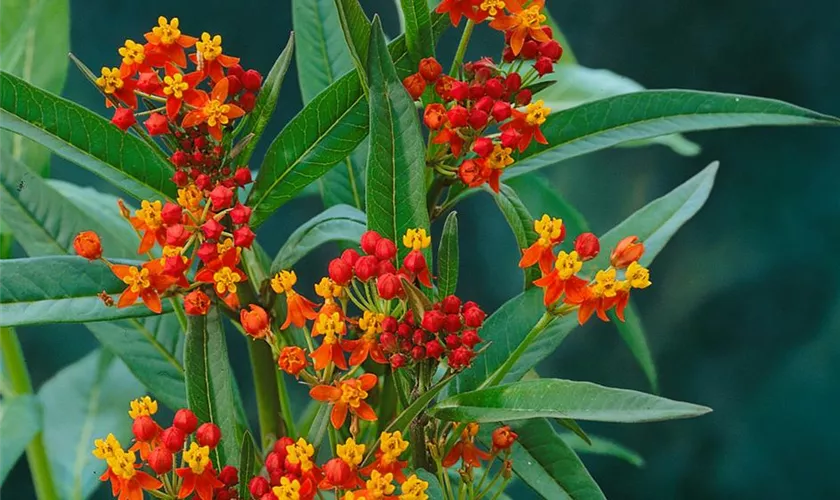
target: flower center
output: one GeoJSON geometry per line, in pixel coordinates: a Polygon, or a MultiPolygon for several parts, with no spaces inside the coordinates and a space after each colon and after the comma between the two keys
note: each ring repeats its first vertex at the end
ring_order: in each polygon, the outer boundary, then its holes
{"type": "Polygon", "coordinates": [[[183,453],[183,458],[186,463],[194,474],[202,474],[206,468],[210,461],[209,456],[209,446],[199,446],[197,443],[193,442],[188,450],[183,453]]]}
{"type": "Polygon", "coordinates": [[[213,278],[215,283],[215,287],[218,294],[223,294],[226,292],[235,293],[237,289],[236,284],[241,281],[241,277],[229,267],[225,266],[220,269],[219,271],[215,272],[213,278]]]}
{"type": "Polygon", "coordinates": [[[560,279],[566,280],[578,272],[579,272],[582,267],[582,262],[579,258],[578,254],[575,250],[569,253],[562,251],[558,254],[555,264],[555,268],[558,272],[560,279]]]}
{"type": "Polygon", "coordinates": [[[527,111],[526,122],[532,126],[538,126],[543,124],[551,110],[550,108],[544,106],[544,100],[539,100],[532,103],[527,106],[527,111]]]}
{"type": "Polygon", "coordinates": [[[201,36],[201,41],[197,42],[196,45],[197,50],[201,53],[204,60],[211,61],[215,59],[222,54],[222,39],[220,35],[216,35],[212,37],[209,33],[205,32],[201,36]]]}
{"type": "Polygon", "coordinates": [[[170,45],[176,42],[180,36],[182,32],[178,29],[179,25],[179,21],[177,17],[168,22],[166,18],[161,16],[159,19],[159,26],[153,28],[153,32],[160,40],[161,44],[166,45],[170,45]]]}
{"type": "Polygon", "coordinates": [[[151,286],[149,278],[149,270],[145,268],[139,269],[135,267],[131,267],[129,270],[129,274],[122,279],[124,283],[130,286],[130,290],[135,293],[138,293],[151,286]]]}
{"type": "Polygon", "coordinates": [[[349,380],[341,383],[341,389],[342,393],[340,398],[341,402],[347,404],[353,408],[358,408],[362,400],[364,400],[369,394],[361,388],[361,383],[357,380],[349,380]]]}
{"type": "Polygon", "coordinates": [[[540,12],[540,5],[533,5],[525,9],[517,15],[521,25],[531,29],[540,29],[542,23],[546,22],[546,16],[540,12]]]}
{"type": "Polygon", "coordinates": [[[616,273],[615,269],[609,269],[605,271],[598,271],[595,278],[596,283],[592,286],[592,290],[596,297],[606,297],[608,298],[615,297],[617,290],[616,273]]]}
{"type": "Polygon", "coordinates": [[[492,169],[503,169],[515,162],[511,156],[512,149],[505,147],[500,144],[495,144],[493,151],[487,159],[488,167],[492,169]]]}
{"type": "Polygon", "coordinates": [[[272,492],[278,500],[300,500],[300,482],[296,479],[291,481],[286,477],[281,477],[281,485],[273,487],[272,492]]]}
{"type": "Polygon", "coordinates": [[[543,246],[550,246],[552,241],[557,239],[561,236],[563,225],[562,219],[552,218],[545,214],[544,214],[541,219],[535,221],[534,224],[535,232],[537,232],[540,238],[539,242],[543,246]]]}
{"type": "Polygon", "coordinates": [[[286,446],[287,458],[292,465],[300,464],[303,472],[309,471],[313,466],[312,462],[310,458],[314,453],[314,446],[301,437],[295,444],[286,446]]]}
{"type": "Polygon", "coordinates": [[[135,64],[139,64],[143,62],[145,58],[145,53],[144,46],[131,40],[126,40],[124,46],[118,49],[119,56],[122,56],[123,63],[128,65],[135,64]]]}
{"type": "Polygon", "coordinates": [[[162,216],[162,205],[160,201],[149,202],[148,200],[143,200],[141,203],[141,208],[136,211],[136,216],[141,219],[148,228],[152,230],[156,230],[161,227],[163,223],[162,216]]]}
{"type": "Polygon", "coordinates": [[[118,68],[111,68],[103,67],[101,70],[101,76],[96,80],[96,84],[107,94],[112,94],[123,87],[124,83],[123,79],[120,76],[120,72],[118,68]]]}
{"type": "Polygon", "coordinates": [[[229,121],[227,114],[230,110],[230,105],[221,103],[220,101],[213,99],[205,104],[202,110],[206,117],[207,124],[212,127],[218,124],[226,125],[229,121]]]}
{"type": "Polygon", "coordinates": [[[504,0],[484,0],[480,6],[481,10],[487,12],[491,16],[496,16],[506,6],[504,0]]]}
{"type": "Polygon", "coordinates": [[[188,90],[189,84],[183,80],[183,74],[177,73],[171,76],[165,76],[164,81],[165,85],[163,89],[164,94],[168,96],[170,95],[178,99],[182,99],[184,91],[188,90]]]}

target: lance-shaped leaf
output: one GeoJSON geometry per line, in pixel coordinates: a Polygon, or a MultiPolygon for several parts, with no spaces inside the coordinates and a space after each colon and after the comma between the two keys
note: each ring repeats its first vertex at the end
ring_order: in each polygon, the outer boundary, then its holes
{"type": "Polygon", "coordinates": [[[271,274],[290,268],[298,261],[314,249],[328,242],[343,242],[358,245],[366,226],[365,214],[357,209],[346,205],[338,205],[328,209],[306,222],[293,232],[281,248],[271,265],[271,274]]]}
{"type": "Polygon", "coordinates": [[[97,350],[60,371],[44,384],[38,393],[43,409],[44,426],[43,437],[48,446],[51,471],[59,492],[59,499],[85,499],[101,484],[99,477],[107,468],[107,464],[91,455],[94,439],[103,439],[112,432],[126,450],[131,446],[131,420],[128,415],[130,400],[144,395],[144,389],[119,360],[105,350],[97,350]]]}
{"type": "Polygon", "coordinates": [[[166,160],[151,147],[136,136],[124,132],[99,115],[67,100],[39,89],[10,74],[0,72],[0,127],[26,137],[47,147],[57,154],[98,175],[126,193],[140,199],[151,198],[175,198],[176,186],[171,181],[173,170],[166,160]]]}
{"type": "MultiPolygon", "coordinates": [[[[321,177],[337,163],[351,154],[368,134],[368,106],[365,100],[357,72],[349,72],[319,94],[294,118],[285,127],[269,147],[248,199],[248,204],[254,208],[251,224],[255,227],[262,223],[280,206],[294,198],[298,192],[321,177]]],[[[389,51],[401,78],[416,71],[407,55],[405,40],[402,35],[389,44],[389,51]]],[[[439,37],[449,24],[448,18],[436,15],[432,17],[435,36],[439,37]]]]}
{"type": "Polygon", "coordinates": [[[238,486],[239,498],[246,499],[250,496],[249,487],[249,479],[259,474],[259,455],[254,440],[249,431],[246,430],[243,434],[240,443],[239,476],[240,480],[238,486]]]}
{"type": "Polygon", "coordinates": [[[432,32],[431,21],[427,0],[400,0],[400,6],[405,29],[407,48],[413,62],[418,63],[422,59],[426,57],[434,56],[434,50],[435,40],[432,32]]]}
{"type": "MultiPolygon", "coordinates": [[[[384,237],[398,242],[408,228],[430,228],[425,196],[425,146],[414,102],[402,85],[387,49],[380,21],[376,16],[373,23],[368,61],[368,75],[370,87],[370,142],[367,169],[366,204],[369,228],[376,231],[384,237]]],[[[401,256],[408,252],[403,247],[401,256]]]]}
{"type": "Polygon", "coordinates": [[[580,437],[570,433],[564,433],[559,436],[571,449],[580,454],[586,454],[606,456],[617,458],[637,467],[643,467],[645,463],[644,459],[636,452],[614,441],[602,437],[589,435],[589,444],[580,438],[580,437]]]}
{"type": "Polygon", "coordinates": [[[539,379],[518,382],[455,395],[439,403],[431,410],[437,418],[460,422],[490,422],[513,421],[542,417],[565,418],[588,421],[631,423],[651,422],[700,416],[711,411],[708,407],[668,399],[635,391],[602,386],[595,383],[555,379],[539,379]]]}
{"type": "Polygon", "coordinates": [[[438,251],[438,278],[437,282],[440,297],[445,297],[455,293],[457,286],[459,270],[459,255],[458,224],[457,213],[453,211],[447,217],[444,224],[438,251]]]}
{"type": "Polygon", "coordinates": [[[223,439],[220,445],[211,452],[212,463],[238,466],[240,455],[240,443],[236,436],[242,436],[245,430],[238,422],[237,408],[241,405],[228,359],[228,353],[225,340],[225,334],[218,307],[214,305],[205,316],[189,316],[184,359],[188,405],[201,422],[212,422],[221,429],[222,436],[231,436],[233,439],[223,439]]]}
{"type": "Polygon", "coordinates": [[[6,394],[0,405],[0,433],[4,437],[0,442],[0,483],[4,483],[8,474],[17,461],[23,454],[30,441],[42,430],[42,413],[40,403],[34,395],[23,395],[10,397],[6,394]]]}
{"type": "Polygon", "coordinates": [[[544,498],[559,499],[602,500],[606,498],[599,487],[577,455],[564,441],[546,419],[531,419],[511,423],[511,429],[519,435],[512,449],[513,471],[531,488],[544,498]]]}
{"type": "Polygon", "coordinates": [[[294,33],[292,33],[286,46],[277,59],[266,77],[262,87],[255,102],[254,107],[248,114],[241,128],[240,137],[248,141],[243,147],[236,159],[237,164],[247,165],[276,107],[283,81],[291,61],[294,47],[294,33]]]}
{"type": "MultiPolygon", "coordinates": [[[[490,190],[496,203],[512,231],[516,240],[518,246],[522,251],[536,241],[537,237],[533,227],[534,222],[534,218],[520,199],[515,190],[505,185],[500,185],[500,193],[494,193],[490,190]]],[[[535,267],[524,269],[524,288],[527,289],[533,287],[533,281],[539,278],[539,270],[535,267]]]]}
{"type": "MultiPolygon", "coordinates": [[[[0,273],[4,277],[0,286],[0,326],[12,326],[55,323],[75,323],[150,316],[155,314],[141,303],[126,308],[106,307],[98,295],[104,291],[110,295],[120,294],[127,285],[117,278],[103,262],[90,262],[80,257],[66,256],[55,256],[0,260],[0,273]]],[[[164,301],[164,310],[168,312],[172,308],[164,301]]],[[[139,262],[124,261],[130,265],[139,265],[139,262]]]]}
{"type": "Polygon", "coordinates": [[[548,146],[534,144],[525,151],[508,171],[507,176],[512,177],[574,157],[611,147],[622,143],[647,139],[677,133],[705,130],[765,125],[781,126],[786,125],[840,125],[840,119],[777,100],[739,95],[685,90],[653,90],[620,95],[603,99],[551,114],[541,128],[548,142],[548,146]]]}
{"type": "Polygon", "coordinates": [[[360,76],[363,87],[367,87],[367,71],[369,48],[371,33],[371,24],[358,0],[334,0],[335,6],[339,16],[339,23],[352,59],[360,76]]]}

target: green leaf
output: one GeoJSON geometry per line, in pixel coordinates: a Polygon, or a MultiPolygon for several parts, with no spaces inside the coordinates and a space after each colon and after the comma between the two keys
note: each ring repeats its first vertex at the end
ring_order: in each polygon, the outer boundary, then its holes
{"type": "Polygon", "coordinates": [[[644,459],[636,452],[625,447],[611,440],[605,438],[594,436],[590,436],[590,443],[587,443],[574,434],[569,434],[565,433],[560,435],[563,441],[573,450],[578,453],[609,456],[623,460],[637,467],[643,467],[645,463],[644,459]]]}
{"type": "Polygon", "coordinates": [[[459,269],[459,254],[458,225],[457,212],[453,211],[447,217],[444,224],[438,251],[438,278],[437,282],[440,297],[445,297],[454,294],[457,288],[459,269]]]}
{"type": "Polygon", "coordinates": [[[730,94],[683,90],[656,90],[620,95],[588,103],[557,113],[552,113],[541,127],[549,145],[545,146],[535,144],[528,148],[507,172],[507,177],[514,177],[577,156],[608,148],[623,143],[684,132],[763,125],[840,125],[840,119],[776,100],[730,94]]]}
{"type": "Polygon", "coordinates": [[[428,483],[428,487],[426,491],[426,494],[430,500],[443,500],[445,497],[441,486],[437,478],[434,474],[423,469],[417,469],[415,472],[419,479],[428,483]]]}
{"type": "Polygon", "coordinates": [[[249,486],[250,479],[259,474],[259,465],[258,452],[254,440],[249,431],[246,430],[243,434],[240,445],[239,472],[239,484],[238,486],[239,498],[246,499],[250,497],[249,486]]]}
{"type": "Polygon", "coordinates": [[[219,426],[223,437],[228,435],[228,439],[223,438],[220,445],[211,452],[213,463],[238,466],[240,454],[238,437],[246,430],[238,424],[237,408],[240,404],[237,398],[225,340],[225,334],[218,307],[214,305],[206,316],[189,316],[188,321],[188,329],[185,348],[186,393],[189,407],[196,415],[201,422],[211,422],[219,426]]]}
{"type": "Polygon", "coordinates": [[[321,443],[326,435],[328,425],[330,425],[330,417],[332,405],[320,404],[317,412],[310,426],[307,435],[307,441],[315,446],[320,446],[321,443]]]}
{"type": "Polygon", "coordinates": [[[136,136],[123,132],[104,118],[76,104],[37,88],[3,71],[0,75],[0,128],[12,131],[50,148],[53,152],[75,163],[108,181],[124,192],[139,199],[156,198],[175,198],[176,186],[170,180],[173,170],[167,161],[151,147],[136,136]]]}
{"type": "Polygon", "coordinates": [[[302,258],[317,247],[329,242],[344,242],[358,245],[361,237],[365,230],[365,214],[357,209],[346,205],[337,205],[326,210],[309,220],[293,232],[279,251],[271,265],[272,274],[291,267],[302,258]]]}
{"type": "Polygon", "coordinates": [[[585,432],[575,420],[571,419],[562,418],[560,419],[556,419],[559,424],[567,429],[571,431],[582,440],[588,444],[591,444],[591,440],[585,432]]]}
{"type": "MultiPolygon", "coordinates": [[[[493,195],[494,200],[505,218],[515,237],[519,248],[523,250],[536,241],[537,236],[533,228],[534,219],[517,194],[513,189],[505,185],[500,185],[500,193],[494,193],[488,189],[493,195]]],[[[527,289],[533,287],[533,281],[539,278],[539,269],[532,267],[524,270],[524,288],[527,289]]]]}
{"type": "MultiPolygon", "coordinates": [[[[349,72],[315,97],[298,115],[289,122],[269,147],[248,199],[248,203],[254,210],[251,222],[252,227],[257,227],[267,219],[276,209],[292,199],[309,184],[320,178],[337,163],[346,159],[368,134],[368,109],[357,72],[349,72]]],[[[391,55],[401,78],[417,70],[407,56],[405,40],[402,35],[388,45],[391,55]]],[[[433,28],[437,38],[451,23],[444,16],[434,15],[433,28]]]]}
{"type": "Polygon", "coordinates": [[[431,411],[439,419],[463,422],[489,422],[512,421],[542,417],[563,418],[590,421],[632,423],[651,422],[700,416],[712,410],[706,407],[672,400],[631,390],[607,387],[588,382],[553,379],[541,379],[518,382],[455,395],[439,403],[431,411]]]}
{"type": "Polygon", "coordinates": [[[61,499],[86,499],[101,483],[98,478],[106,469],[106,462],[98,460],[91,454],[95,439],[103,439],[112,432],[126,450],[131,446],[131,420],[128,415],[130,400],[143,396],[144,390],[120,361],[105,351],[96,350],[56,374],[42,386],[38,393],[43,408],[44,424],[43,438],[48,447],[51,470],[61,499]]]}
{"type": "MultiPolygon", "coordinates": [[[[98,296],[103,290],[110,295],[121,293],[127,286],[114,275],[103,262],[90,262],[80,257],[66,256],[55,256],[0,260],[0,273],[4,277],[0,286],[0,326],[13,326],[39,324],[100,321],[150,316],[155,314],[141,303],[126,308],[106,307],[98,296]]],[[[164,302],[164,311],[172,310],[168,303],[164,302]]],[[[134,266],[140,263],[123,261],[134,266]]]]}
{"type": "Polygon", "coordinates": [[[519,435],[512,449],[513,470],[526,484],[544,498],[557,499],[605,499],[606,497],[574,451],[568,446],[546,419],[533,419],[510,423],[512,430],[519,435]]]}
{"type": "Polygon", "coordinates": [[[359,75],[363,87],[367,88],[367,74],[366,70],[368,62],[369,46],[371,35],[371,24],[358,0],[334,0],[335,6],[339,16],[339,23],[352,59],[359,75]]]}
{"type": "Polygon", "coordinates": [[[23,454],[29,443],[42,429],[42,413],[40,403],[34,395],[20,395],[12,397],[5,396],[0,405],[0,435],[4,436],[0,444],[0,483],[3,483],[14,465],[23,454]]]}
{"type": "Polygon", "coordinates": [[[650,384],[652,392],[659,394],[658,377],[654,360],[638,313],[633,305],[629,304],[624,312],[624,321],[619,320],[614,311],[610,311],[608,314],[610,318],[615,325],[620,335],[628,347],[644,373],[650,384]]]}
{"type": "MultiPolygon", "coordinates": [[[[425,203],[425,145],[414,103],[401,83],[386,47],[384,34],[378,18],[374,18],[371,36],[368,73],[370,86],[370,147],[367,165],[366,203],[369,228],[376,231],[384,237],[398,242],[408,228],[429,228],[429,218],[425,203]]],[[[400,257],[406,254],[408,250],[401,248],[400,257]]]]}
{"type": "Polygon", "coordinates": [[[241,137],[245,138],[252,134],[247,143],[236,158],[237,164],[247,165],[276,107],[283,81],[291,61],[294,49],[294,32],[289,38],[286,46],[277,59],[268,74],[259,93],[252,110],[248,115],[242,126],[241,137]]]}
{"type": "Polygon", "coordinates": [[[414,63],[419,63],[424,58],[434,56],[435,41],[431,25],[431,18],[428,5],[426,0],[400,0],[401,11],[405,26],[406,42],[408,51],[414,63]]]}

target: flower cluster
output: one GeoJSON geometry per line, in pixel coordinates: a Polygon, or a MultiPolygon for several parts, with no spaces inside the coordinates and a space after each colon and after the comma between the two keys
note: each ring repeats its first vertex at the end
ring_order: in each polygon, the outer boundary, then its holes
{"type": "Polygon", "coordinates": [[[651,285],[649,270],[638,263],[644,252],[644,244],[635,236],[628,236],[620,241],[610,255],[610,267],[597,271],[592,280],[579,276],[583,269],[584,263],[596,257],[600,251],[600,242],[593,233],[582,233],[576,238],[572,252],[561,251],[554,255],[554,248],[561,244],[565,236],[565,229],[562,220],[544,214],[541,219],[534,221],[534,229],[538,236],[537,240],[524,251],[519,266],[523,268],[539,265],[542,277],[533,282],[544,290],[544,304],[550,308],[562,299],[566,307],[577,308],[579,324],[583,324],[594,314],[604,321],[608,321],[607,311],[614,309],[617,317],[623,321],[631,289],[644,289],[651,285]]]}
{"type": "Polygon", "coordinates": [[[129,415],[133,420],[132,431],[135,443],[125,451],[112,433],[105,438],[95,440],[93,454],[97,458],[106,462],[107,468],[100,480],[110,482],[113,496],[123,500],[142,500],[144,491],[160,493],[161,487],[168,498],[197,498],[203,500],[228,500],[238,498],[235,488],[239,481],[237,468],[225,465],[218,473],[210,459],[211,453],[218,445],[222,437],[220,429],[212,423],[199,424],[198,418],[189,409],[181,409],[176,412],[170,427],[164,429],[152,418],[159,408],[157,402],[146,396],[131,402],[129,415]],[[182,467],[173,467],[178,462],[182,467]],[[137,464],[138,453],[141,460],[137,464]]]}

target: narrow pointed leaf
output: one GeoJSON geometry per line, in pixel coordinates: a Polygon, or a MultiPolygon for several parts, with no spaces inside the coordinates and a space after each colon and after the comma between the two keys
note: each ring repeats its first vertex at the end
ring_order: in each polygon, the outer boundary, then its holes
{"type": "Polygon", "coordinates": [[[435,42],[431,25],[431,18],[426,0],[400,0],[401,11],[405,26],[406,42],[408,51],[414,63],[418,63],[422,59],[427,57],[434,56],[434,48],[435,42]]]}
{"type": "Polygon", "coordinates": [[[456,293],[459,270],[459,255],[458,224],[457,213],[453,211],[447,217],[444,224],[438,251],[438,278],[437,282],[440,297],[445,297],[456,293]]]}
{"type": "Polygon", "coordinates": [[[243,434],[240,444],[239,473],[239,484],[238,486],[239,498],[246,499],[250,497],[249,486],[250,479],[259,473],[259,467],[258,452],[254,440],[249,431],[246,430],[243,434]]]}
{"type": "Polygon", "coordinates": [[[338,205],[328,209],[306,222],[293,232],[279,251],[271,265],[271,274],[290,268],[298,261],[314,249],[328,242],[343,242],[353,244],[358,244],[365,229],[365,214],[357,209],[344,205],[338,205]]]}
{"type": "MultiPolygon", "coordinates": [[[[408,228],[429,228],[429,219],[425,204],[425,146],[415,106],[401,82],[388,52],[380,22],[375,17],[371,34],[368,74],[370,86],[370,146],[367,169],[366,204],[369,228],[397,243],[408,228]]],[[[401,247],[400,257],[408,253],[401,247]]]]}
{"type": "Polygon", "coordinates": [[[712,411],[707,407],[668,399],[631,390],[607,387],[587,382],[553,379],[539,379],[519,382],[456,395],[439,403],[431,410],[437,418],[461,422],[489,422],[512,421],[541,417],[566,418],[588,421],[637,423],[696,417],[712,411]]]}
{"type": "Polygon", "coordinates": [[[611,320],[615,325],[620,335],[628,347],[644,373],[650,384],[652,392],[659,393],[658,378],[656,368],[650,348],[638,313],[633,305],[629,304],[624,312],[624,321],[619,320],[614,311],[610,311],[609,316],[611,320]]]}
{"type": "Polygon", "coordinates": [[[590,442],[588,443],[582,440],[576,435],[564,433],[560,436],[567,445],[576,452],[580,454],[587,454],[607,456],[617,458],[637,467],[643,467],[645,463],[644,459],[636,452],[624,446],[606,438],[595,436],[590,436],[590,442]]]}
{"type": "MultiPolygon", "coordinates": [[[[0,287],[0,326],[12,326],[55,323],[75,323],[143,317],[155,314],[141,303],[126,308],[106,307],[97,295],[103,291],[113,296],[122,292],[127,286],[114,275],[106,265],[100,262],[90,262],[80,257],[64,256],[0,260],[0,273],[3,277],[0,287]]],[[[168,303],[164,301],[164,311],[172,310],[168,303]]],[[[132,266],[139,262],[124,261],[132,266]]]]}
{"type": "Polygon", "coordinates": [[[307,441],[315,446],[320,446],[320,445],[327,433],[327,426],[331,425],[330,422],[330,417],[332,406],[333,405],[322,404],[318,405],[318,410],[309,428],[307,435],[307,441]]]}
{"type": "Polygon", "coordinates": [[[4,394],[4,398],[0,404],[0,434],[3,438],[0,442],[0,483],[5,482],[6,477],[20,457],[24,454],[26,448],[30,442],[42,429],[42,413],[39,400],[34,395],[23,395],[10,397],[4,394]]]}
{"type": "Polygon", "coordinates": [[[339,22],[345,41],[354,64],[360,76],[363,87],[367,87],[367,74],[366,70],[368,62],[369,47],[371,32],[371,24],[358,0],[334,0],[339,17],[339,22]]]}
{"type": "Polygon", "coordinates": [[[233,439],[223,439],[218,447],[211,452],[212,463],[238,466],[240,454],[238,437],[246,430],[238,424],[237,406],[241,405],[238,399],[225,341],[225,334],[218,307],[214,305],[205,316],[189,316],[188,321],[188,329],[185,348],[186,393],[189,407],[196,415],[200,422],[211,422],[220,427],[222,436],[233,436],[233,439]]]}
{"type": "MultiPolygon", "coordinates": [[[[516,240],[518,246],[522,251],[536,241],[537,236],[533,228],[534,219],[517,194],[515,190],[505,185],[500,185],[500,193],[493,193],[494,200],[499,208],[512,231],[516,240]]],[[[524,270],[524,288],[527,289],[533,287],[533,281],[539,278],[539,269],[532,267],[524,270]]]]}
{"type": "Polygon", "coordinates": [[[170,180],[174,171],[168,163],[152,148],[137,137],[120,130],[106,119],[76,104],[37,88],[7,73],[1,73],[0,78],[0,127],[24,136],[49,148],[55,153],[98,175],[126,193],[140,199],[153,198],[173,198],[177,195],[175,186],[170,180]]]}

